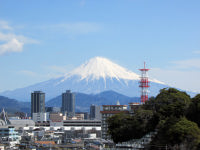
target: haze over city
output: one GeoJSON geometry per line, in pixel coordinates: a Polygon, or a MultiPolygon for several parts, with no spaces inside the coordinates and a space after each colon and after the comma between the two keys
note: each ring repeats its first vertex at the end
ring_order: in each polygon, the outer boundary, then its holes
{"type": "Polygon", "coordinates": [[[200,91],[200,82],[199,78],[200,74],[200,44],[199,40],[200,30],[199,31],[200,21],[199,19],[200,11],[199,7],[200,1],[196,0],[192,1],[184,0],[179,0],[175,1],[171,0],[165,1],[156,0],[148,1],[143,0],[107,1],[89,1],[85,0],[69,1],[62,0],[58,1],[37,0],[33,1],[17,1],[8,0],[0,2],[0,72],[1,76],[0,81],[0,91],[13,90],[51,79],[62,75],[72,70],[87,60],[94,57],[99,56],[107,58],[120,65],[138,74],[140,73],[138,69],[143,67],[143,62],[146,61],[147,67],[151,69],[149,72],[150,77],[154,78],[171,86],[190,91],[200,91]]]}

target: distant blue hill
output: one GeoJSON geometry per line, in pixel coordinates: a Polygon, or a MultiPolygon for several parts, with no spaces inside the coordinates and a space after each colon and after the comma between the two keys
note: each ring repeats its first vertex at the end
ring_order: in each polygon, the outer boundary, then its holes
{"type": "MultiPolygon", "coordinates": [[[[93,104],[101,106],[103,105],[107,105],[116,104],[117,100],[118,102],[119,100],[120,104],[124,104],[128,105],[128,103],[133,102],[139,102],[140,98],[138,97],[129,97],[118,93],[114,91],[111,90],[109,91],[102,92],[98,94],[89,94],[79,93],[75,93],[76,100],[75,102],[76,110],[77,112],[81,111],[85,111],[89,112],[90,105],[93,104]]],[[[30,114],[31,109],[31,105],[30,102],[23,102],[13,99],[7,98],[9,97],[0,96],[0,110],[4,109],[3,108],[9,113],[22,112],[30,114]]],[[[62,99],[61,95],[58,96],[46,102],[46,106],[48,106],[61,107],[62,99]]]]}
{"type": "Polygon", "coordinates": [[[11,99],[7,97],[1,96],[0,97],[0,109],[2,110],[4,108],[6,112],[10,113],[21,112],[29,113],[30,111],[30,102],[21,102],[14,99],[11,99]]]}
{"type": "MultiPolygon", "coordinates": [[[[110,90],[109,91],[105,91],[97,94],[93,94],[75,93],[76,101],[75,99],[75,103],[76,111],[78,112],[80,111],[85,112],[89,112],[90,106],[91,104],[100,105],[98,106],[107,105],[111,105],[116,104],[117,101],[119,101],[121,105],[122,104],[128,105],[131,102],[139,102],[141,98],[137,97],[129,97],[114,91],[110,90]]],[[[30,102],[22,102],[17,100],[2,96],[0,96],[0,110],[4,109],[3,108],[9,113],[22,112],[30,114],[31,109],[31,105],[30,102]]],[[[48,101],[46,101],[46,106],[61,107],[62,102],[62,98],[61,95],[58,96],[48,101]]]]}
{"type": "MultiPolygon", "coordinates": [[[[111,90],[109,91],[102,92],[98,94],[89,94],[79,93],[75,93],[76,101],[75,100],[76,111],[89,111],[90,105],[93,104],[101,106],[102,105],[107,105],[116,104],[117,100],[118,102],[119,100],[120,104],[124,104],[128,105],[128,103],[133,102],[139,102],[140,100],[140,98],[138,97],[129,97],[118,93],[114,91],[111,90]]],[[[62,101],[62,96],[60,95],[50,100],[45,104],[48,106],[61,107],[62,101]]]]}

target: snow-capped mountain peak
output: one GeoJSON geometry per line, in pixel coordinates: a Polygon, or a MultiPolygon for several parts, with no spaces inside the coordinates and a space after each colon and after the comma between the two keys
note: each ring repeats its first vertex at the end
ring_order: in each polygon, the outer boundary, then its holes
{"type": "MultiPolygon", "coordinates": [[[[130,96],[140,96],[140,90],[139,85],[140,75],[130,71],[120,66],[105,58],[100,57],[96,57],[91,59],[77,68],[68,73],[61,77],[42,82],[22,88],[11,91],[1,93],[1,95],[25,101],[30,101],[30,94],[32,91],[36,91],[40,90],[46,93],[46,98],[48,100],[57,96],[64,92],[64,91],[69,89],[74,92],[79,92],[89,94],[96,94],[105,91],[112,90],[125,95],[130,96]]],[[[150,92],[152,96],[156,95],[159,91],[161,89],[166,87],[166,85],[159,81],[151,78],[150,86],[150,92]]]]}
{"type": "Polygon", "coordinates": [[[106,58],[100,57],[96,57],[92,58],[88,61],[80,66],[69,73],[67,73],[62,81],[63,81],[70,77],[75,75],[80,76],[81,81],[82,80],[84,79],[89,80],[87,79],[97,80],[100,78],[106,79],[107,78],[116,78],[117,80],[122,79],[135,80],[139,80],[139,75],[136,74],[114,63],[106,58]]]}

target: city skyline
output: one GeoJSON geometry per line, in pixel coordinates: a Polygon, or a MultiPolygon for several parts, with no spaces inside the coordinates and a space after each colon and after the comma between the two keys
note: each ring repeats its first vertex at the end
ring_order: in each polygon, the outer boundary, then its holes
{"type": "Polygon", "coordinates": [[[0,67],[1,65],[0,91],[11,90],[51,79],[62,75],[72,70],[90,58],[97,56],[105,57],[138,74],[140,73],[138,69],[142,67],[145,60],[147,63],[147,67],[151,69],[149,73],[150,76],[169,85],[185,90],[200,92],[199,86],[200,82],[198,78],[200,74],[200,58],[199,29],[200,21],[197,19],[200,13],[199,6],[200,2],[196,0],[191,2],[186,0],[182,1],[157,1],[159,0],[147,1],[128,0],[126,1],[104,1],[98,2],[82,0],[78,1],[62,1],[56,2],[50,1],[13,1],[0,1],[0,67]]]}

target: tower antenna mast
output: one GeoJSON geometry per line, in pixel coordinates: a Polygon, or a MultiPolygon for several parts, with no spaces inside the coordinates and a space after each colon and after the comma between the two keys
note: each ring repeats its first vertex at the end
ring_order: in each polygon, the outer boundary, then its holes
{"type": "Polygon", "coordinates": [[[141,72],[141,78],[139,87],[141,88],[141,104],[146,103],[144,102],[148,101],[148,88],[150,87],[148,78],[148,74],[146,73],[151,69],[147,69],[146,67],[146,63],[144,61],[144,68],[143,69],[139,69],[141,72]]]}

